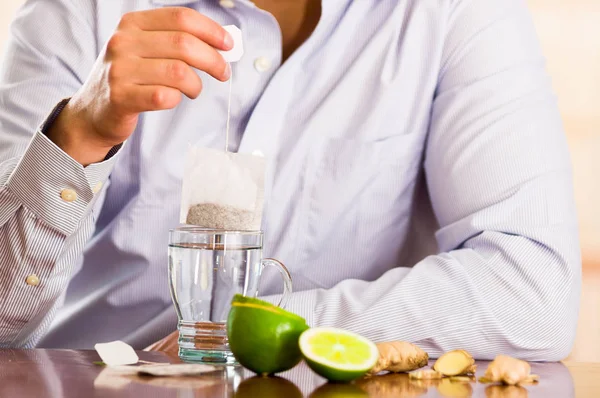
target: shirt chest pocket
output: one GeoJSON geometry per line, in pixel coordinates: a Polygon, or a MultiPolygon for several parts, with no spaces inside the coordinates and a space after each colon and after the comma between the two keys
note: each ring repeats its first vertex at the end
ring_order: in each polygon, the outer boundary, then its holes
{"type": "Polygon", "coordinates": [[[422,159],[424,137],[419,134],[408,134],[377,141],[366,141],[342,138],[326,138],[316,142],[307,158],[306,175],[302,213],[305,217],[302,237],[305,241],[305,261],[317,261],[321,253],[344,253],[361,252],[358,247],[362,242],[369,245],[370,239],[376,239],[401,227],[404,220],[408,219],[414,185],[422,159]]]}

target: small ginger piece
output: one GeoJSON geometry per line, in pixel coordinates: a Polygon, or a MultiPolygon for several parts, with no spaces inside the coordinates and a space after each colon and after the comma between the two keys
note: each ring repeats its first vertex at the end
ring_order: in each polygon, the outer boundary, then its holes
{"type": "Polygon", "coordinates": [[[382,371],[387,371],[396,373],[403,372],[409,372],[426,366],[429,358],[427,353],[415,345],[408,342],[400,341],[386,342],[377,344],[379,352],[379,358],[375,366],[369,371],[368,375],[374,375],[382,371]]]}
{"type": "Polygon", "coordinates": [[[459,376],[471,374],[474,374],[476,370],[475,360],[466,350],[454,350],[443,354],[438,359],[433,366],[433,369],[441,373],[446,376],[459,376]]]}
{"type": "Polygon", "coordinates": [[[426,380],[430,380],[441,379],[445,376],[443,374],[439,372],[432,369],[427,369],[423,370],[419,370],[415,371],[409,373],[409,379],[426,380]]]}
{"type": "Polygon", "coordinates": [[[524,383],[529,383],[537,381],[540,378],[536,375],[530,375],[531,368],[529,364],[525,361],[517,359],[504,355],[498,355],[488,366],[484,375],[479,381],[483,383],[494,383],[498,382],[509,385],[516,385],[524,383]]]}
{"type": "Polygon", "coordinates": [[[519,385],[530,384],[534,384],[538,382],[539,380],[539,375],[534,374],[530,374],[528,378],[520,382],[519,385]]]}

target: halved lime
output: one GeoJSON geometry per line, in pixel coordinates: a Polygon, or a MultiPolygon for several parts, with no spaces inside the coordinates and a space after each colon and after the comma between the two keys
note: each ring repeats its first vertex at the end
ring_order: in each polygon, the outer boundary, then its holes
{"type": "Polygon", "coordinates": [[[379,351],[374,343],[360,335],[346,330],[335,328],[320,327],[306,330],[301,334],[299,342],[301,352],[310,368],[318,374],[330,381],[341,382],[347,382],[361,377],[375,365],[379,356],[379,351]]]}
{"type": "Polygon", "coordinates": [[[262,300],[236,295],[233,300],[227,323],[227,331],[230,349],[240,364],[250,370],[260,375],[270,375],[290,369],[300,362],[302,358],[298,342],[300,334],[308,328],[305,319],[262,300]]]}
{"type": "Polygon", "coordinates": [[[284,310],[284,309],[266,301],[256,298],[240,295],[242,294],[235,294],[232,300],[232,306],[237,306],[256,307],[280,314],[300,322],[304,322],[305,324],[305,319],[294,313],[284,310]]]}

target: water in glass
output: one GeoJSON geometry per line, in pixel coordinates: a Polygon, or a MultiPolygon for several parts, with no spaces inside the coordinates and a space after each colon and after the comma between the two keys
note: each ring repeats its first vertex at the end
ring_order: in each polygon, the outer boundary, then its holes
{"type": "Polygon", "coordinates": [[[169,275],[171,292],[179,320],[179,356],[184,360],[213,363],[234,364],[235,360],[229,349],[225,325],[233,296],[237,293],[254,296],[257,291],[261,265],[262,251],[260,246],[227,244],[223,243],[171,243],[169,247],[169,275]]]}

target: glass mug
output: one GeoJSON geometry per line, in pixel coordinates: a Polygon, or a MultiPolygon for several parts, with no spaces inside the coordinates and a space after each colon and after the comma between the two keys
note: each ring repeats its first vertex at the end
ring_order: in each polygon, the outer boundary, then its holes
{"type": "Polygon", "coordinates": [[[186,225],[171,230],[169,240],[169,282],[171,295],[178,317],[179,343],[179,356],[183,361],[231,365],[238,364],[229,348],[226,330],[226,323],[233,296],[237,294],[253,297],[257,297],[261,274],[265,267],[272,266],[278,269],[283,277],[284,289],[279,306],[284,307],[292,290],[291,276],[285,266],[275,259],[262,259],[263,231],[229,231],[209,229],[186,225]]]}

